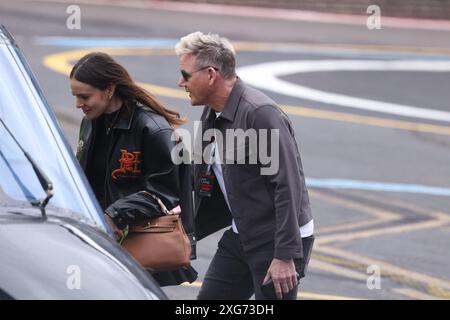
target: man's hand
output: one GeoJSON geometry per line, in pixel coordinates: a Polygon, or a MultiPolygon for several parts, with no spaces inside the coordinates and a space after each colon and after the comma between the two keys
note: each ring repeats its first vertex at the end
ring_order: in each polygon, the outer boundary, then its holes
{"type": "Polygon", "coordinates": [[[263,282],[264,283],[271,278],[273,282],[277,298],[277,299],[281,300],[283,295],[291,291],[298,284],[297,281],[296,272],[294,263],[292,259],[281,260],[281,259],[274,258],[271,263],[268,270],[263,282]]]}
{"type": "Polygon", "coordinates": [[[105,219],[110,226],[113,232],[114,238],[115,236],[116,241],[118,241],[123,237],[123,233],[122,230],[120,230],[114,222],[109,215],[105,214],[105,219]]]}

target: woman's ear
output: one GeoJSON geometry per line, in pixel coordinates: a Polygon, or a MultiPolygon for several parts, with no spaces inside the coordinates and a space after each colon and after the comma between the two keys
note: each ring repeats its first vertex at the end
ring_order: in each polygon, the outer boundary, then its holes
{"type": "Polygon", "coordinates": [[[106,89],[106,91],[108,99],[112,99],[113,96],[115,92],[116,86],[115,84],[110,84],[106,89]]]}

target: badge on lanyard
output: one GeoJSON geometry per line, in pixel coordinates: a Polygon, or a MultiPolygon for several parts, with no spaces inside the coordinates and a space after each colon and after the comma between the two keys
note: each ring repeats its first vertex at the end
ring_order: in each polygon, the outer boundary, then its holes
{"type": "Polygon", "coordinates": [[[214,186],[215,176],[212,172],[211,169],[211,165],[208,165],[208,169],[205,171],[201,173],[200,178],[199,191],[199,195],[203,197],[211,197],[214,186]]]}
{"type": "Polygon", "coordinates": [[[214,186],[214,183],[216,178],[212,171],[212,165],[214,161],[215,151],[215,145],[214,145],[211,150],[210,157],[206,171],[203,171],[200,176],[199,193],[200,196],[205,197],[211,197],[214,186]]]}

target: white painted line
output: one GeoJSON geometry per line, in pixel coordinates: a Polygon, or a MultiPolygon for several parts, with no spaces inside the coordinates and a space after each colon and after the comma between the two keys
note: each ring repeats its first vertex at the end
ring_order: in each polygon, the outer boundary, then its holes
{"type": "Polygon", "coordinates": [[[348,108],[353,108],[421,119],[450,122],[450,112],[443,111],[398,104],[379,101],[326,92],[299,85],[281,79],[278,77],[294,74],[301,73],[331,71],[410,71],[433,72],[450,72],[450,61],[420,60],[385,61],[375,60],[303,60],[301,61],[282,61],[248,66],[239,68],[237,71],[238,75],[246,82],[253,86],[263,89],[290,96],[348,108]]]}

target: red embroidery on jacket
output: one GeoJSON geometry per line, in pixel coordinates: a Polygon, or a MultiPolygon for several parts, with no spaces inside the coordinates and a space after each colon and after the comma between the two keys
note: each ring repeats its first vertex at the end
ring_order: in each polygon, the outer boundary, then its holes
{"type": "Polygon", "coordinates": [[[120,168],[113,171],[112,171],[111,175],[114,180],[121,178],[116,175],[120,173],[126,174],[128,172],[132,172],[130,173],[134,174],[142,172],[138,169],[138,167],[141,162],[139,159],[141,152],[135,152],[129,153],[127,150],[121,149],[121,153],[122,153],[120,161],[119,159],[120,164],[120,168]]]}

